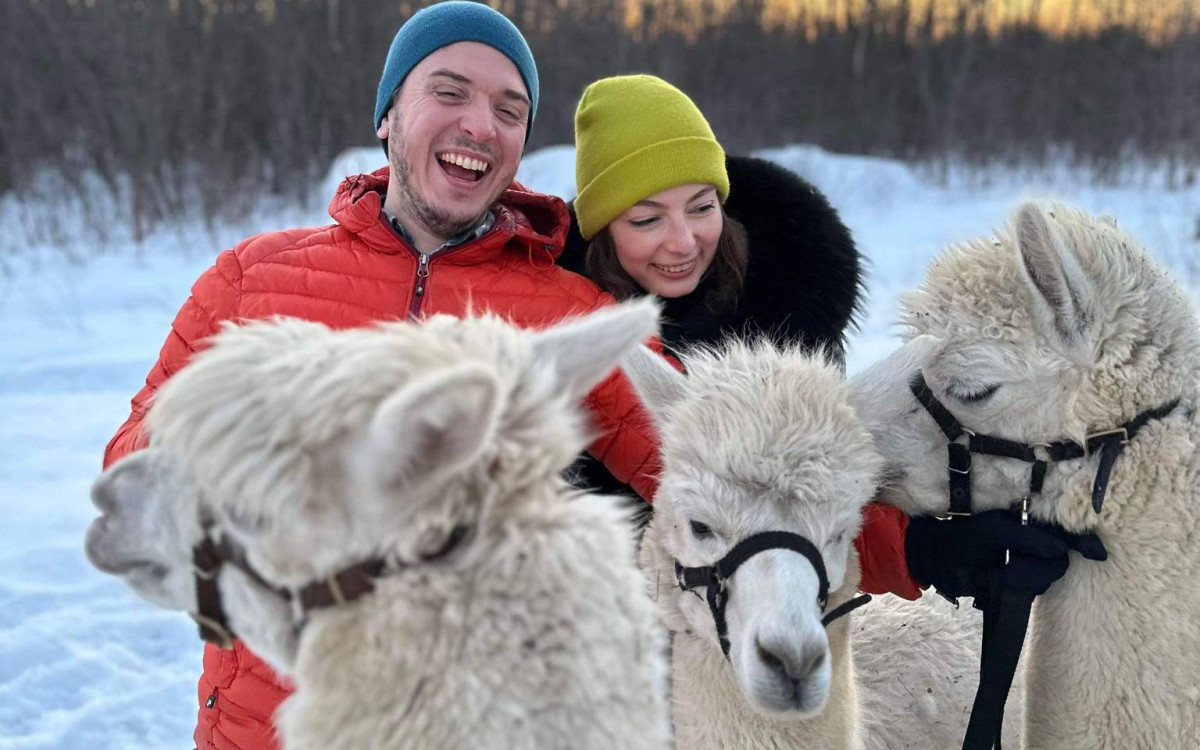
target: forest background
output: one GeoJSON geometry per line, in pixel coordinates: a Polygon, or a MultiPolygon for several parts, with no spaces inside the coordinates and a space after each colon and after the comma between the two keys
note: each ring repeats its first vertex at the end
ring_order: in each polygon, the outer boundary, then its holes
{"type": "MultiPolygon", "coordinates": [[[[813,143],[834,152],[897,158],[943,175],[953,169],[1024,168],[1050,164],[1085,170],[1098,182],[1118,182],[1150,170],[1172,188],[1193,185],[1200,160],[1200,0],[538,0],[492,0],[526,33],[540,68],[541,104],[529,148],[573,141],[572,113],[584,86],[602,76],[631,72],[655,72],[693,96],[729,152],[793,143],[813,143]]],[[[111,187],[122,217],[139,237],[180,214],[198,212],[209,221],[235,218],[265,196],[304,200],[342,149],[374,143],[370,119],[381,64],[394,32],[422,4],[389,0],[6,0],[0,4],[0,195],[55,196],[84,174],[111,187]]],[[[101,226],[111,217],[84,217],[101,226]]]]}

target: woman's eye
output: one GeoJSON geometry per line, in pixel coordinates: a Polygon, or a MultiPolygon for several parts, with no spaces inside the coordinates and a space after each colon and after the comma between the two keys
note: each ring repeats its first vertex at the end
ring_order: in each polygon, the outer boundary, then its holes
{"type": "Polygon", "coordinates": [[[642,219],[630,220],[629,222],[631,226],[636,227],[645,227],[650,225],[657,221],[657,217],[647,217],[649,218],[642,219]]]}
{"type": "Polygon", "coordinates": [[[710,527],[698,521],[691,521],[689,525],[692,533],[696,538],[701,539],[711,537],[713,533],[710,527]]]}
{"type": "Polygon", "coordinates": [[[958,400],[965,403],[980,403],[989,399],[992,395],[996,393],[1000,386],[998,384],[976,389],[951,389],[948,393],[958,400]]]}
{"type": "Polygon", "coordinates": [[[709,203],[692,209],[692,214],[702,215],[707,213],[711,211],[715,208],[715,204],[709,203]]]}

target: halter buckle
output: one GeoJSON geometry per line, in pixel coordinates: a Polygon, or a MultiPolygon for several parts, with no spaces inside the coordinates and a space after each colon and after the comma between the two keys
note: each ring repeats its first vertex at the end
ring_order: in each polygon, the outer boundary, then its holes
{"type": "Polygon", "coordinates": [[[196,577],[206,581],[211,581],[217,578],[217,577],[221,571],[221,566],[219,565],[207,569],[193,564],[193,573],[196,577]]]}
{"type": "Polygon", "coordinates": [[[340,606],[345,604],[347,601],[336,574],[328,576],[326,581],[326,585],[336,605],[340,606]]]}
{"type": "Polygon", "coordinates": [[[1129,440],[1128,429],[1124,426],[1088,434],[1085,437],[1085,451],[1088,445],[1093,439],[1110,435],[1118,434],[1122,435],[1121,444],[1128,444],[1129,440]]]}

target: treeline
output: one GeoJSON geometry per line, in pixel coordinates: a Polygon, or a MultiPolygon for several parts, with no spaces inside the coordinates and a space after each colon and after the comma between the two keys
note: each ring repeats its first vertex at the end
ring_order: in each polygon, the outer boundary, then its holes
{"type": "MultiPolygon", "coordinates": [[[[729,151],[804,141],[835,150],[938,163],[1035,163],[1052,154],[1110,175],[1134,159],[1166,165],[1176,181],[1190,181],[1200,160],[1200,21],[1195,0],[1126,0],[1120,3],[1014,3],[1009,0],[653,0],[500,0],[493,2],[525,31],[540,66],[542,102],[530,147],[571,141],[573,108],[583,88],[598,77],[625,72],[655,72],[694,96],[729,151]]],[[[219,215],[262,193],[302,196],[342,148],[375,142],[370,119],[381,63],[395,30],[422,4],[388,0],[6,0],[0,4],[0,193],[20,189],[40,167],[74,174],[88,169],[127,191],[136,219],[151,224],[200,199],[207,215],[219,215]]]]}

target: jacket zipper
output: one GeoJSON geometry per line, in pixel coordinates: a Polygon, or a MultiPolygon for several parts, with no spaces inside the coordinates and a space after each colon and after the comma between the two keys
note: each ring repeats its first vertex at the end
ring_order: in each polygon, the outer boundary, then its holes
{"type": "MultiPolygon", "coordinates": [[[[413,288],[414,292],[409,311],[410,318],[418,319],[424,297],[428,289],[431,271],[432,254],[422,253],[411,247],[405,242],[405,246],[412,254],[416,255],[418,263],[415,280],[413,288]]],[[[481,237],[456,246],[444,249],[436,254],[440,258],[450,255],[460,250],[468,248],[490,235],[490,231],[481,237]]]]}
{"type": "Polygon", "coordinates": [[[418,253],[418,264],[413,297],[409,312],[411,318],[415,319],[418,317],[430,273],[429,269],[430,255],[425,253],[418,253]]]}
{"type": "MultiPolygon", "coordinates": [[[[411,246],[397,230],[392,226],[390,221],[384,220],[384,224],[410,253],[416,256],[418,263],[412,301],[409,310],[409,316],[414,319],[418,318],[429,283],[432,255],[427,253],[421,253],[411,246]]],[[[480,237],[457,246],[445,249],[438,253],[439,257],[451,254],[481,241],[497,230],[494,225],[491,230],[480,237]]]]}

